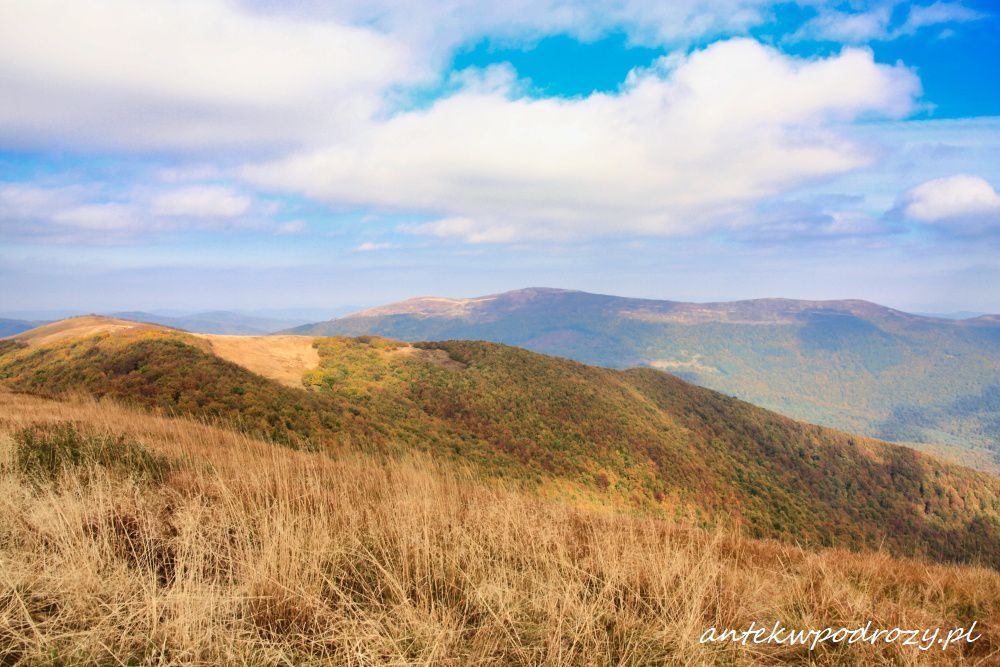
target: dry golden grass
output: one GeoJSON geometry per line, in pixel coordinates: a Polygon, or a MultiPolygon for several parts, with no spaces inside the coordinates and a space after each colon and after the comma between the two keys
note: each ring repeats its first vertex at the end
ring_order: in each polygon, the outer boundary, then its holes
{"type": "Polygon", "coordinates": [[[208,341],[214,354],[243,367],[253,372],[291,387],[302,387],[302,376],[308,370],[316,368],[319,364],[319,354],[313,346],[314,337],[285,335],[277,336],[246,336],[207,334],[193,334],[197,337],[208,341]]]}
{"type": "Polygon", "coordinates": [[[119,334],[125,332],[140,330],[163,329],[169,328],[158,325],[137,322],[102,316],[88,315],[69,318],[34,328],[11,337],[13,339],[34,347],[58,343],[69,340],[95,335],[101,333],[119,334]]]}
{"type": "Polygon", "coordinates": [[[1000,664],[1000,574],[983,568],[938,565],[835,550],[813,553],[773,542],[747,540],[649,519],[596,514],[477,481],[468,474],[423,458],[378,459],[348,451],[337,456],[292,451],[190,421],[154,417],[91,401],[58,403],[0,392],[0,664],[259,664],[742,665],[783,663],[829,665],[1000,664]],[[180,465],[162,484],[125,477],[108,470],[68,471],[51,483],[26,479],[14,470],[14,433],[28,424],[73,421],[82,429],[128,435],[152,452],[172,457],[180,465]],[[976,620],[982,636],[976,643],[923,653],[900,645],[825,647],[812,654],[800,647],[700,645],[697,640],[707,626],[739,628],[778,620],[796,629],[872,624],[884,628],[952,627],[976,620]]]}

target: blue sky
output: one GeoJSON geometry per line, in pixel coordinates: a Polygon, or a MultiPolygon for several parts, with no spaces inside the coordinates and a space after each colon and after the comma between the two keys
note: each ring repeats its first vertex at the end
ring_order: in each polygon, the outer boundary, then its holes
{"type": "Polygon", "coordinates": [[[761,0],[429,2],[130,0],[11,0],[0,4],[0,229],[0,312],[307,308],[318,315],[424,294],[469,296],[528,286],[553,286],[634,296],[704,301],[762,297],[863,298],[910,310],[1000,312],[1000,16],[989,1],[772,3],[761,0]]]}

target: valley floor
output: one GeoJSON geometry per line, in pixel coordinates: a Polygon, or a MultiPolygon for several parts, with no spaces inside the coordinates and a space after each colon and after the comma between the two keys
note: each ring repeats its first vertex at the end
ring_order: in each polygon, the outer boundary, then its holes
{"type": "Polygon", "coordinates": [[[813,552],[770,541],[757,541],[657,520],[583,510],[476,479],[473,474],[414,454],[389,459],[354,452],[335,456],[291,450],[191,421],[156,417],[93,401],[57,402],[0,392],[0,664],[485,664],[512,665],[570,664],[802,664],[831,665],[1000,664],[1000,574],[988,568],[943,565],[837,550],[813,552]],[[698,639],[708,627],[741,628],[779,621],[789,628],[859,627],[948,628],[977,622],[978,641],[925,652],[898,644],[820,645],[814,653],[800,646],[701,644],[698,639]]]}

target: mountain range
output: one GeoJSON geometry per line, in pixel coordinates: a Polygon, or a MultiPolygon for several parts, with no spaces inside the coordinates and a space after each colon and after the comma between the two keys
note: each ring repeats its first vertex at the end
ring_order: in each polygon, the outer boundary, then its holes
{"type": "Polygon", "coordinates": [[[40,325],[40,322],[12,319],[0,318],[0,338],[14,335],[33,328],[40,325]]]}
{"type": "MultiPolygon", "coordinates": [[[[232,335],[264,335],[306,323],[309,320],[299,317],[273,317],[221,310],[182,314],[170,314],[142,311],[125,311],[109,313],[103,316],[120,319],[155,324],[196,333],[232,335]]],[[[0,318],[0,338],[17,334],[39,326],[47,322],[0,318]]]]}
{"type": "Polygon", "coordinates": [[[989,470],[1000,468],[1000,315],[986,315],[960,320],[915,315],[861,300],[815,301],[768,299],[713,303],[693,303],[626,298],[559,289],[533,288],[475,298],[420,297],[289,330],[300,335],[378,335],[407,341],[465,339],[495,341],[610,368],[651,367],[796,418],[896,442],[910,443],[951,459],[989,470]]]}
{"type": "Polygon", "coordinates": [[[774,538],[806,545],[888,550],[897,554],[1000,565],[1000,479],[941,461],[907,448],[795,421],[649,367],[617,371],[478,340],[412,344],[380,338],[244,337],[194,335],[157,326],[97,317],[64,320],[0,341],[0,388],[49,398],[83,394],[232,427],[296,448],[334,452],[357,450],[394,454],[421,452],[560,500],[680,519],[702,525],[729,524],[750,537],[774,538]]]}
{"type": "Polygon", "coordinates": [[[302,319],[263,317],[228,311],[211,311],[195,313],[187,315],[165,315],[140,311],[109,313],[110,317],[162,325],[195,333],[203,333],[233,335],[263,335],[303,324],[302,319]]]}

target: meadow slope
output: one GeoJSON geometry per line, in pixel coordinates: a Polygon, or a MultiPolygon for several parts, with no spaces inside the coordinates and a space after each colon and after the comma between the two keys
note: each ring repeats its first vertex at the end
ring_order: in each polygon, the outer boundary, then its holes
{"type": "Polygon", "coordinates": [[[4,665],[85,664],[619,665],[991,665],[1000,653],[1000,575],[993,569],[895,559],[883,552],[859,554],[834,548],[812,551],[775,541],[749,540],[724,530],[706,531],[678,521],[596,512],[541,498],[422,454],[388,456],[352,451],[329,453],[296,451],[188,419],[158,417],[92,399],[58,402],[0,391],[0,657],[4,665]],[[803,646],[700,644],[698,639],[707,627],[738,628],[777,621],[790,628],[952,628],[976,623],[977,641],[923,651],[896,643],[820,644],[813,653],[803,646]]]}

